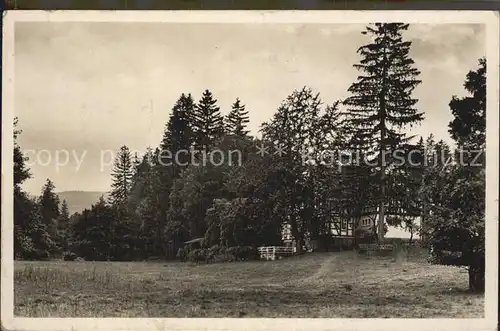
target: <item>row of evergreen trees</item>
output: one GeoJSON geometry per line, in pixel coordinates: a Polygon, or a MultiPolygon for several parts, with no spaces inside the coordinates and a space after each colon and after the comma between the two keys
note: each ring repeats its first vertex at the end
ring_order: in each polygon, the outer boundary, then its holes
{"type": "MultiPolygon", "coordinates": [[[[484,238],[484,227],[481,233],[481,211],[474,207],[479,216],[462,219],[470,213],[442,192],[462,192],[465,178],[478,178],[473,192],[480,193],[484,177],[481,169],[447,162],[456,152],[442,141],[436,142],[432,136],[417,141],[405,132],[423,120],[423,113],[417,110],[413,91],[420,84],[419,73],[409,55],[411,43],[402,38],[409,24],[391,23],[369,25],[363,33],[371,37],[370,43],[357,49],[362,59],[355,66],[361,73],[349,89],[351,95],[345,101],[324,105],[319,95],[309,88],[294,91],[284,100],[270,120],[261,126],[262,138],[250,137],[248,127],[249,117],[244,105],[237,99],[227,117],[223,117],[212,93],[206,90],[197,104],[190,94],[182,94],[174,105],[161,142],[156,150],[148,149],[142,157],[132,155],[124,145],[116,157],[112,175],[113,181],[108,200],[102,199],[89,209],[61,222],[52,185],[49,181],[39,201],[28,200],[18,185],[29,177],[19,146],[15,149],[16,229],[16,253],[23,257],[31,256],[25,252],[65,249],[87,259],[104,260],[126,260],[171,255],[188,240],[203,236],[205,245],[238,246],[279,245],[283,225],[287,223],[296,242],[320,238],[333,229],[340,232],[345,221],[359,218],[364,211],[371,208],[378,212],[378,228],[374,230],[382,242],[386,223],[415,230],[414,217],[420,216],[432,243],[443,250],[461,250],[454,237],[443,238],[457,229],[469,242],[481,243],[481,239],[465,237],[472,225],[480,238],[484,238]],[[373,163],[347,167],[347,172],[340,171],[336,163],[324,157],[326,152],[341,150],[372,158],[373,163]],[[226,158],[201,166],[199,160],[215,150],[224,151],[223,156],[235,150],[241,151],[242,165],[231,164],[226,158]],[[399,151],[408,159],[414,150],[420,150],[418,165],[397,162],[393,155],[399,151]],[[183,152],[175,163],[171,156],[186,150],[198,151],[194,156],[183,152]],[[452,224],[443,210],[458,211],[452,224]]],[[[484,150],[485,130],[485,89],[486,61],[482,59],[477,70],[467,74],[465,87],[471,96],[461,99],[453,97],[449,105],[455,118],[449,125],[452,138],[461,146],[478,151],[484,150]]],[[[479,195],[463,203],[484,199],[479,195]]]]}

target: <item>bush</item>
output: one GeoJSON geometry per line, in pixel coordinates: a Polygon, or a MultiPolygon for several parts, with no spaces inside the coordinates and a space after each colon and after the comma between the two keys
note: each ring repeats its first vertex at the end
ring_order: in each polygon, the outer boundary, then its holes
{"type": "Polygon", "coordinates": [[[47,250],[35,249],[35,250],[28,252],[25,253],[23,257],[26,260],[45,261],[51,260],[50,259],[50,254],[47,250]]]}
{"type": "Polygon", "coordinates": [[[218,245],[214,245],[208,249],[207,256],[208,260],[212,260],[215,259],[216,256],[223,254],[225,254],[225,248],[218,245]]]}
{"type": "Polygon", "coordinates": [[[239,247],[236,251],[236,259],[241,261],[254,260],[258,259],[259,257],[258,251],[257,248],[250,246],[242,246],[244,247],[239,247]]]}
{"type": "Polygon", "coordinates": [[[71,252],[65,252],[64,251],[63,256],[64,261],[75,261],[78,257],[75,253],[71,252]]]}
{"type": "Polygon", "coordinates": [[[235,247],[230,247],[226,249],[226,254],[222,254],[232,256],[231,260],[234,261],[242,261],[255,260],[259,258],[258,250],[254,247],[250,246],[233,246],[235,247]]]}
{"type": "Polygon", "coordinates": [[[239,246],[232,246],[234,247],[229,247],[226,249],[226,253],[233,256],[236,260],[236,258],[238,254],[239,246]]]}
{"type": "Polygon", "coordinates": [[[191,262],[195,262],[197,263],[207,261],[208,254],[208,250],[206,249],[192,249],[187,255],[187,260],[191,262]]]}
{"type": "Polygon", "coordinates": [[[185,262],[187,258],[187,250],[183,248],[179,248],[177,252],[176,256],[181,262],[185,262]]]}
{"type": "MultiPolygon", "coordinates": [[[[227,262],[241,261],[256,260],[259,258],[258,250],[254,247],[248,246],[236,246],[227,248],[219,245],[215,245],[211,247],[206,249],[194,249],[189,251],[186,255],[186,259],[180,261],[198,262],[205,262],[209,263],[212,262],[216,263],[227,262]]],[[[178,257],[180,257],[180,252],[178,252],[178,257]]]]}
{"type": "Polygon", "coordinates": [[[230,262],[235,262],[236,260],[234,256],[226,252],[224,252],[215,256],[214,257],[212,261],[215,263],[230,262]]]}

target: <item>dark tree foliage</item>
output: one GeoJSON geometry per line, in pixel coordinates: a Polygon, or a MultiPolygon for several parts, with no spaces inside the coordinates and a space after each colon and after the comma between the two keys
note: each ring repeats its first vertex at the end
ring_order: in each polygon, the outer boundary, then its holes
{"type": "Polygon", "coordinates": [[[270,153],[277,153],[276,163],[274,168],[279,187],[276,193],[280,198],[276,200],[276,204],[283,208],[283,216],[290,226],[292,234],[297,244],[297,250],[301,252],[311,220],[317,219],[317,209],[315,205],[314,190],[315,185],[312,165],[319,166],[321,152],[327,144],[336,140],[331,137],[335,120],[336,104],[330,107],[323,108],[319,94],[313,92],[310,88],[305,87],[295,91],[285,99],[269,122],[264,124],[262,128],[264,143],[269,142],[270,153]]]}
{"type": "Polygon", "coordinates": [[[443,174],[442,186],[433,197],[434,202],[430,207],[430,212],[427,217],[432,257],[435,263],[468,267],[469,275],[469,288],[473,291],[484,291],[485,281],[485,166],[483,155],[485,146],[486,90],[485,82],[486,72],[486,61],[482,58],[479,62],[480,68],[476,71],[468,72],[464,86],[472,95],[462,99],[454,97],[450,103],[450,108],[455,118],[450,123],[450,133],[452,137],[459,145],[467,147],[474,155],[479,156],[477,162],[471,163],[469,158],[459,158],[457,162],[450,167],[451,169],[443,174]]]}
{"type": "Polygon", "coordinates": [[[56,249],[56,244],[48,233],[46,225],[40,214],[40,207],[37,201],[29,196],[20,189],[14,189],[14,253],[16,259],[35,260],[49,259],[56,249]]]}
{"type": "Polygon", "coordinates": [[[14,150],[13,155],[14,161],[13,159],[14,165],[13,173],[14,181],[14,186],[18,186],[31,177],[29,170],[26,166],[25,162],[28,160],[23,154],[19,145],[18,146],[17,138],[22,132],[18,127],[18,119],[17,116],[14,120],[14,150]]]}
{"type": "Polygon", "coordinates": [[[188,163],[190,159],[187,153],[183,152],[188,150],[192,147],[193,139],[193,123],[195,106],[191,94],[183,94],[179,98],[174,106],[161,143],[160,146],[160,150],[165,152],[160,157],[164,164],[172,164],[174,175],[174,177],[177,177],[181,167],[185,167],[188,163]],[[170,159],[165,157],[171,156],[170,159]]]}
{"type": "Polygon", "coordinates": [[[217,105],[217,101],[209,90],[205,90],[200,100],[194,108],[192,119],[192,127],[196,149],[202,151],[208,151],[216,144],[218,140],[224,133],[224,127],[223,118],[220,113],[220,109],[217,105]]]}
{"type": "Polygon", "coordinates": [[[113,246],[114,236],[114,223],[118,220],[115,207],[108,205],[102,196],[98,202],[89,209],[84,210],[79,217],[76,218],[73,225],[73,230],[74,236],[71,250],[79,256],[87,260],[95,260],[100,261],[113,260],[115,251],[113,246]]]}
{"type": "Polygon", "coordinates": [[[449,132],[453,139],[461,146],[473,149],[481,149],[485,148],[486,121],[486,58],[479,59],[479,68],[468,73],[464,85],[465,90],[471,95],[461,98],[453,96],[449,104],[452,113],[454,118],[449,124],[449,132]]]}
{"type": "Polygon", "coordinates": [[[49,232],[49,234],[53,239],[57,234],[57,223],[60,215],[59,204],[59,199],[58,195],[54,192],[55,188],[53,182],[48,178],[46,182],[42,189],[41,196],[39,197],[40,213],[43,220],[49,232]]]}
{"type": "Polygon", "coordinates": [[[371,39],[370,43],[359,48],[358,52],[362,58],[359,64],[353,66],[361,72],[356,81],[348,88],[351,95],[343,102],[346,107],[345,133],[349,138],[346,145],[349,149],[361,151],[365,153],[374,153],[378,159],[379,211],[379,240],[383,240],[383,231],[385,215],[384,209],[387,201],[385,189],[389,155],[403,143],[407,143],[411,138],[402,130],[418,123],[423,119],[423,114],[415,108],[417,101],[412,95],[413,89],[422,82],[416,78],[420,73],[414,66],[414,62],[409,55],[411,42],[403,40],[403,32],[407,30],[410,25],[399,23],[376,23],[367,27],[363,34],[369,35],[371,39]]]}
{"type": "Polygon", "coordinates": [[[112,172],[112,182],[110,196],[111,203],[117,206],[120,205],[125,205],[128,203],[132,184],[133,170],[132,159],[129,148],[126,146],[122,146],[117,154],[115,158],[114,165],[112,172]]]}
{"type": "Polygon", "coordinates": [[[153,154],[153,161],[147,176],[147,184],[148,188],[145,192],[144,198],[140,206],[141,225],[143,223],[142,233],[144,244],[150,255],[160,256],[165,255],[164,251],[166,239],[165,229],[167,225],[171,191],[175,181],[192,161],[189,152],[193,146],[196,137],[195,120],[195,105],[191,95],[183,93],[176,102],[164,131],[160,146],[153,154]]]}
{"type": "Polygon", "coordinates": [[[149,180],[151,175],[152,170],[153,152],[149,147],[141,160],[137,155],[134,161],[134,168],[132,177],[131,182],[131,186],[129,200],[129,205],[131,210],[135,211],[138,207],[146,193],[149,184],[149,180]]]}
{"type": "MultiPolygon", "coordinates": [[[[41,208],[38,200],[32,197],[22,190],[21,184],[26,180],[32,177],[25,163],[27,159],[23,154],[21,149],[17,142],[17,138],[21,132],[18,128],[18,119],[14,119],[14,162],[13,166],[14,178],[14,255],[15,259],[24,259],[33,260],[48,259],[56,250],[56,245],[53,239],[48,232],[48,226],[45,219],[42,217],[41,208]]],[[[47,217],[53,214],[47,213],[47,217]]]]}
{"type": "Polygon", "coordinates": [[[245,105],[242,104],[238,97],[234,103],[233,102],[232,108],[230,112],[226,118],[226,133],[232,135],[241,136],[245,136],[250,132],[246,128],[249,122],[248,110],[245,110],[245,105]]]}
{"type": "Polygon", "coordinates": [[[57,222],[57,233],[55,239],[58,247],[60,247],[65,252],[68,248],[68,238],[70,234],[69,227],[70,229],[70,215],[68,207],[66,200],[63,200],[61,204],[60,209],[59,216],[57,222]]]}

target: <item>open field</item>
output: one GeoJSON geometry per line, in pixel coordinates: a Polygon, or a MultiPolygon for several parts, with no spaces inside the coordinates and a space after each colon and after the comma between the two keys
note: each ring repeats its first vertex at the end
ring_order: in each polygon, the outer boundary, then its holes
{"type": "Polygon", "coordinates": [[[420,259],[401,257],[396,258],[364,257],[352,252],[335,253],[317,253],[275,261],[263,261],[202,265],[178,263],[143,262],[15,262],[15,316],[46,317],[51,316],[72,317],[349,317],[354,318],[377,317],[448,317],[481,318],[484,314],[484,296],[467,292],[467,274],[464,270],[452,267],[430,265],[420,259]]]}

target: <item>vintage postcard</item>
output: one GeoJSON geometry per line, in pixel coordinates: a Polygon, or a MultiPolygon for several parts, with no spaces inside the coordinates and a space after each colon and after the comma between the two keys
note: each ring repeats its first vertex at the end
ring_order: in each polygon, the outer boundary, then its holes
{"type": "Polygon", "coordinates": [[[499,17],[495,12],[473,11],[164,11],[150,12],[58,11],[8,11],[3,16],[1,322],[5,330],[311,330],[423,330],[427,329],[496,330],[498,305],[498,205],[499,17]]]}

